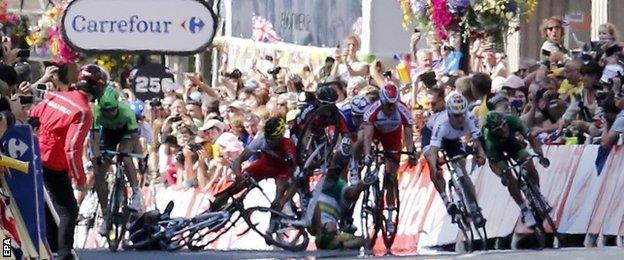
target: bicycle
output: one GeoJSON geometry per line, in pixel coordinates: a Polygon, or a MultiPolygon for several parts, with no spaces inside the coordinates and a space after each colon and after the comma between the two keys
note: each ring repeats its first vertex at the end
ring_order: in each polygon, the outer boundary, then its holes
{"type": "MultiPolygon", "coordinates": [[[[205,211],[190,220],[186,227],[181,230],[176,231],[169,235],[189,234],[186,237],[186,246],[193,251],[201,250],[229,231],[242,217],[249,227],[237,236],[245,234],[252,229],[253,224],[249,216],[246,212],[243,202],[248,193],[255,188],[259,189],[265,198],[270,201],[264,191],[252,177],[246,175],[244,181],[249,183],[250,186],[245,189],[237,196],[234,194],[230,195],[231,201],[225,205],[218,211],[213,212],[205,211]]],[[[177,239],[182,243],[181,239],[177,239]]]]}
{"type": "Polygon", "coordinates": [[[364,166],[365,176],[372,175],[378,177],[368,188],[364,190],[362,200],[362,206],[360,215],[361,219],[361,226],[364,230],[362,232],[371,245],[366,246],[370,249],[376,242],[379,232],[381,231],[382,238],[387,249],[391,248],[395,238],[398,228],[400,208],[400,202],[398,184],[393,187],[388,187],[389,183],[385,177],[385,169],[381,170],[385,163],[385,156],[400,155],[411,155],[412,153],[401,151],[381,151],[377,145],[371,153],[372,157],[372,163],[364,166]],[[386,199],[386,195],[389,189],[393,189],[395,194],[394,209],[391,209],[385,206],[389,204],[386,199]],[[395,225],[395,231],[390,233],[387,229],[387,224],[390,220],[395,225]],[[390,210],[396,210],[394,216],[390,219],[389,214],[390,210]]]}
{"type": "Polygon", "coordinates": [[[462,177],[466,175],[465,169],[461,161],[471,154],[469,153],[458,155],[449,159],[445,152],[445,161],[440,165],[446,165],[451,174],[451,178],[448,182],[448,187],[449,199],[458,207],[458,213],[451,216],[452,222],[457,224],[463,239],[457,241],[456,246],[456,251],[463,251],[472,252],[476,243],[475,238],[475,232],[481,242],[481,248],[487,251],[487,232],[484,224],[479,225],[480,222],[485,223],[484,219],[477,201],[472,201],[467,192],[468,188],[462,177]],[[459,242],[463,240],[463,244],[459,242]]]}
{"type": "Polygon", "coordinates": [[[145,156],[141,154],[125,153],[107,150],[102,153],[105,155],[111,155],[115,157],[116,170],[113,174],[109,170],[107,180],[110,186],[110,190],[106,214],[105,224],[107,232],[106,238],[109,249],[114,252],[118,250],[120,242],[124,238],[127,228],[127,224],[132,212],[137,212],[128,207],[128,190],[126,186],[125,173],[125,164],[123,160],[124,157],[129,157],[141,159],[145,157],[145,156]]]}
{"type": "Polygon", "coordinates": [[[339,137],[338,128],[341,119],[340,112],[336,106],[332,104],[326,104],[320,106],[312,112],[308,119],[303,125],[301,133],[298,136],[297,144],[298,150],[299,163],[303,172],[312,172],[324,163],[329,161],[334,148],[336,146],[339,137]],[[321,126],[317,125],[319,118],[324,120],[325,125],[321,126]]]}
{"type": "Polygon", "coordinates": [[[536,221],[537,225],[533,229],[536,235],[540,249],[544,249],[545,245],[546,223],[550,228],[556,241],[561,241],[555,224],[549,213],[552,209],[541,193],[539,188],[532,179],[530,173],[527,168],[527,164],[534,158],[539,158],[539,156],[534,154],[523,161],[516,161],[509,157],[507,159],[511,170],[517,179],[520,189],[527,200],[528,206],[536,221]]]}

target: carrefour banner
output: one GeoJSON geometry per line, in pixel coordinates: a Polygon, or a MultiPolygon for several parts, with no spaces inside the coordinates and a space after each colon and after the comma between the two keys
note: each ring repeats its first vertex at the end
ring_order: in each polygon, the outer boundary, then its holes
{"type": "Polygon", "coordinates": [[[36,138],[33,134],[29,125],[17,125],[8,130],[0,142],[0,149],[6,156],[26,162],[29,162],[28,173],[10,169],[5,177],[13,195],[29,233],[31,241],[33,241],[36,250],[39,252],[39,240],[45,241],[46,234],[45,217],[45,206],[43,184],[44,186],[42,167],[38,142],[36,138]]]}
{"type": "Polygon", "coordinates": [[[122,52],[127,53],[150,54],[156,53],[189,54],[200,52],[210,45],[214,36],[216,28],[216,17],[211,8],[205,1],[199,0],[74,0],[66,7],[62,20],[62,31],[69,44],[73,47],[84,52],[99,53],[122,52]]]}
{"type": "Polygon", "coordinates": [[[282,41],[302,45],[311,45],[319,47],[337,47],[346,36],[353,34],[361,33],[362,0],[229,0],[228,5],[228,16],[231,15],[231,36],[252,39],[267,42],[275,42],[282,41]]]}

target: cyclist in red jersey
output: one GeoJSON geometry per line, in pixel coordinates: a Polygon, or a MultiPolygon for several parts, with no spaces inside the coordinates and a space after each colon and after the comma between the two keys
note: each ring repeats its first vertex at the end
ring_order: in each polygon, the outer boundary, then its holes
{"type": "MultiPolygon", "coordinates": [[[[373,139],[379,140],[385,151],[401,152],[403,146],[405,146],[408,153],[412,154],[409,159],[410,165],[416,165],[416,159],[413,153],[414,149],[413,140],[413,131],[412,127],[414,123],[410,108],[400,100],[400,92],[397,86],[389,84],[380,89],[380,100],[370,105],[364,115],[364,158],[363,162],[366,166],[372,162],[371,150],[371,146],[373,139]]],[[[397,185],[397,174],[400,157],[400,153],[390,155],[385,154],[385,172],[386,176],[390,182],[389,185],[397,185]]],[[[389,233],[393,233],[395,228],[395,223],[392,222],[392,214],[396,213],[395,197],[399,195],[395,193],[393,189],[387,192],[386,199],[388,203],[389,216],[387,226],[389,233]]]]}
{"type": "MultiPolygon", "coordinates": [[[[78,205],[73,193],[71,177],[80,191],[87,191],[86,180],[82,158],[84,140],[92,126],[93,116],[89,102],[99,98],[102,94],[108,80],[108,74],[97,65],[89,64],[81,68],[76,86],[77,90],[64,92],[48,92],[42,101],[30,111],[30,121],[37,125],[41,156],[43,163],[43,171],[44,183],[50,195],[59,218],[57,237],[47,239],[58,241],[57,259],[73,259],[72,253],[74,238],[74,231],[78,215],[78,205]]],[[[49,217],[47,221],[55,221],[49,217]]],[[[47,232],[48,236],[54,232],[47,232]]]]}
{"type": "MultiPolygon", "coordinates": [[[[211,211],[218,209],[225,203],[230,196],[239,192],[248,187],[249,183],[243,181],[246,175],[258,182],[267,178],[275,178],[277,189],[276,201],[290,188],[289,193],[294,194],[296,185],[288,185],[288,182],[291,178],[296,167],[297,149],[293,141],[289,138],[283,137],[286,129],[286,124],[282,118],[273,117],[267,120],[264,127],[264,135],[254,139],[250,145],[231,163],[232,170],[236,175],[235,183],[230,187],[217,195],[211,206],[211,211]],[[260,158],[252,163],[241,171],[242,163],[258,152],[260,153],[260,158]]],[[[282,205],[274,202],[276,208],[280,209],[282,205]]],[[[284,203],[289,199],[284,199],[284,203]]]]}

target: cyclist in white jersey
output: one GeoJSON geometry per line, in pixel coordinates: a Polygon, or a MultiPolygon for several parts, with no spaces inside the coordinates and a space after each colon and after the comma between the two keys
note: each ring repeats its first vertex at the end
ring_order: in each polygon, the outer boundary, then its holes
{"type": "MultiPolygon", "coordinates": [[[[477,152],[477,164],[481,166],[485,163],[485,154],[480,142],[477,140],[480,136],[480,129],[476,117],[467,111],[467,100],[460,94],[455,92],[450,94],[446,102],[446,112],[438,116],[434,124],[433,131],[430,143],[425,149],[425,156],[428,162],[431,178],[434,185],[446,206],[447,210],[451,216],[457,213],[457,205],[450,202],[445,190],[446,184],[442,171],[439,167],[438,160],[438,153],[440,149],[444,150],[448,158],[466,153],[460,140],[461,136],[472,135],[474,147],[477,152]]],[[[470,196],[472,201],[477,201],[473,184],[468,175],[462,176],[464,183],[468,184],[468,196],[470,196]]],[[[465,161],[462,161],[463,166],[465,169],[465,161]]]]}

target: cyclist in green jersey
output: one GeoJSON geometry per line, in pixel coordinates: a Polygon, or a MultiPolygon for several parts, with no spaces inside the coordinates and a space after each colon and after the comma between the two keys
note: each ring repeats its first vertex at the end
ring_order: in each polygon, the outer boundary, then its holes
{"type": "MultiPolygon", "coordinates": [[[[522,219],[525,225],[529,227],[536,225],[536,221],[527,206],[527,202],[523,199],[516,179],[510,170],[507,161],[507,156],[517,161],[521,162],[527,160],[530,156],[526,149],[526,143],[518,139],[519,135],[524,137],[529,143],[534,152],[539,156],[539,161],[542,166],[548,167],[550,163],[548,159],[545,158],[540,144],[536,138],[517,116],[509,115],[505,115],[495,111],[489,111],[485,118],[485,124],[482,130],[485,144],[484,147],[491,168],[494,173],[501,178],[503,185],[507,187],[511,196],[521,209],[522,213],[522,219]]],[[[532,161],[528,161],[528,169],[534,182],[539,186],[539,175],[532,161]]]]}
{"type": "MultiPolygon", "coordinates": [[[[114,88],[108,87],[93,110],[94,116],[94,120],[93,143],[92,148],[94,152],[95,158],[94,162],[95,186],[102,211],[104,213],[108,202],[108,186],[106,180],[106,173],[110,168],[112,157],[101,153],[105,150],[108,150],[129,153],[141,153],[138,129],[139,129],[136,117],[128,104],[118,101],[119,94],[114,88]]],[[[132,189],[132,195],[130,199],[129,207],[138,211],[142,211],[142,199],[138,183],[137,170],[131,157],[124,157],[125,173],[130,185],[132,189]]],[[[99,231],[106,232],[103,227],[99,231]]]]}

